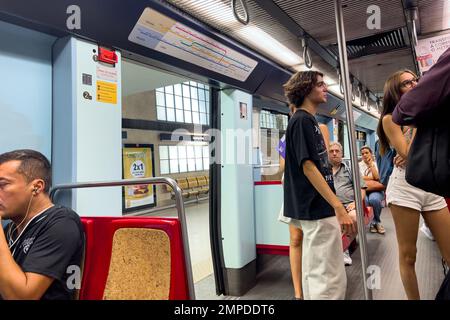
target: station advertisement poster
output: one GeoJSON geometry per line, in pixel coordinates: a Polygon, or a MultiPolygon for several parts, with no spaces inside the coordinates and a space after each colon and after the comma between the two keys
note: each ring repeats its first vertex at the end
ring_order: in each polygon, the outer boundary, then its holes
{"type": "MultiPolygon", "coordinates": [[[[123,175],[124,179],[128,179],[149,178],[154,177],[153,145],[134,145],[126,144],[123,149],[123,175]]],[[[144,184],[142,185],[124,186],[124,199],[123,208],[125,212],[144,208],[153,207],[156,205],[156,191],[155,185],[148,185],[144,184]]]]}
{"type": "Polygon", "coordinates": [[[428,71],[437,61],[444,51],[445,52],[450,46],[450,34],[445,34],[437,36],[418,40],[418,43],[415,48],[418,62],[421,73],[428,71]]]}

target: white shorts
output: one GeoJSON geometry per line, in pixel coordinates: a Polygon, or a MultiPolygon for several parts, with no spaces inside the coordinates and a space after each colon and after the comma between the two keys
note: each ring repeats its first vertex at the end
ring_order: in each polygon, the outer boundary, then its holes
{"type": "Polygon", "coordinates": [[[286,223],[294,226],[300,229],[301,229],[300,221],[299,220],[284,216],[284,204],[282,204],[279,214],[278,219],[278,221],[286,223]]]}
{"type": "Polygon", "coordinates": [[[433,211],[442,209],[448,206],[443,197],[427,192],[413,186],[406,181],[405,176],[406,170],[398,167],[395,167],[390,177],[386,192],[386,199],[388,205],[392,204],[409,208],[419,211],[433,211]]]}

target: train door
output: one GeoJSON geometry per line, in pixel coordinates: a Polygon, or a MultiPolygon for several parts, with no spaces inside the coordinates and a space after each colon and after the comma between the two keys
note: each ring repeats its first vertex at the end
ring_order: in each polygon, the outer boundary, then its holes
{"type": "MultiPolygon", "coordinates": [[[[122,116],[123,178],[132,178],[136,175],[142,175],[142,168],[131,167],[138,160],[151,166],[145,176],[169,177],[175,180],[182,191],[185,207],[194,284],[213,276],[213,268],[209,235],[210,185],[209,131],[211,119],[210,106],[212,88],[205,81],[201,81],[165,71],[127,59],[122,60],[122,116]]],[[[126,189],[124,195],[124,215],[145,216],[176,217],[174,191],[164,185],[158,185],[149,193],[145,190],[137,190],[139,194],[130,194],[126,189]]],[[[203,298],[197,292],[197,298],[203,298]]]]}

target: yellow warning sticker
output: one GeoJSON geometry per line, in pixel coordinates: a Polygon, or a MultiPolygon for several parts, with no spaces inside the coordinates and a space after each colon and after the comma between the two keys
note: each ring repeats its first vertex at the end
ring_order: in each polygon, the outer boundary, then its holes
{"type": "Polygon", "coordinates": [[[116,104],[117,102],[117,85],[118,84],[109,82],[101,81],[97,81],[97,101],[107,103],[116,104]]]}

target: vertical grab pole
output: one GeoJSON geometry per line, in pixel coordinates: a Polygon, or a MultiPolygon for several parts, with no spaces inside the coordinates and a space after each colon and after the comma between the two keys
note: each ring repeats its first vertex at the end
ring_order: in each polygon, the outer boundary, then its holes
{"type": "Polygon", "coordinates": [[[339,51],[340,69],[342,73],[344,92],[344,97],[350,142],[350,152],[352,169],[352,175],[354,183],[355,201],[357,213],[358,232],[360,244],[360,248],[362,265],[364,294],[366,300],[372,300],[372,291],[368,289],[366,272],[368,265],[368,260],[366,242],[366,236],[364,230],[364,221],[362,199],[361,199],[359,167],[357,159],[357,154],[355,132],[356,132],[354,122],[350,87],[349,70],[347,56],[346,43],[343,17],[341,0],[334,0],[336,25],[339,51]]]}
{"type": "Polygon", "coordinates": [[[166,178],[167,181],[171,186],[175,194],[176,206],[179,220],[180,220],[182,232],[184,252],[187,277],[189,291],[189,295],[191,300],[195,300],[195,290],[194,286],[192,269],[189,244],[187,234],[187,227],[185,211],[184,204],[182,196],[182,192],[180,188],[172,178],[166,178]]]}

